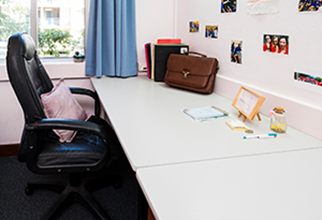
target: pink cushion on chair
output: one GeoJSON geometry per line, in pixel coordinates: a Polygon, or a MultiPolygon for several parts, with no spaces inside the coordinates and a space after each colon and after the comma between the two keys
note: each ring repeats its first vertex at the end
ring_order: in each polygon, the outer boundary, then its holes
{"type": "MultiPolygon", "coordinates": [[[[54,87],[50,92],[41,95],[41,99],[44,107],[44,112],[47,118],[73,119],[80,120],[87,120],[88,118],[86,113],[73,96],[69,89],[65,84],[62,78],[54,87]]],[[[71,142],[76,135],[76,131],[72,130],[54,130],[55,133],[60,137],[59,142],[71,142]]]]}

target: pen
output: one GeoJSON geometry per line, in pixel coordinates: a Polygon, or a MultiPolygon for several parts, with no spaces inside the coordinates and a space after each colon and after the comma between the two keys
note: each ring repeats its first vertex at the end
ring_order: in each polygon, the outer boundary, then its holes
{"type": "Polygon", "coordinates": [[[269,139],[276,138],[277,136],[277,134],[275,133],[270,133],[266,134],[261,134],[253,135],[243,136],[243,139],[269,139]]]}

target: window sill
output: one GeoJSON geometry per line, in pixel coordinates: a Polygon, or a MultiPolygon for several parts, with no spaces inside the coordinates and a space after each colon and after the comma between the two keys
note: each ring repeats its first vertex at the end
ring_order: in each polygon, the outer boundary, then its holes
{"type": "Polygon", "coordinates": [[[74,63],[73,58],[40,58],[40,59],[43,64],[50,63],[74,63]]]}
{"type": "MultiPolygon", "coordinates": [[[[41,59],[41,61],[51,79],[70,78],[85,78],[85,61],[83,62],[74,62],[72,58],[50,59],[51,58],[47,59],[41,59]]],[[[9,80],[7,74],[5,60],[4,61],[0,63],[0,81],[7,81],[9,80]]]]}

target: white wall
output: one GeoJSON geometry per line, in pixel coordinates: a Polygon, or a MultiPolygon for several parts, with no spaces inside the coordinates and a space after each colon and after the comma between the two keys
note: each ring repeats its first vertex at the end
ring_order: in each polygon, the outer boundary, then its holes
{"type": "Polygon", "coordinates": [[[178,0],[177,21],[178,27],[176,35],[186,43],[190,45],[190,50],[206,53],[209,57],[216,57],[219,61],[220,69],[218,73],[215,91],[233,100],[241,84],[245,85],[263,95],[266,99],[260,112],[267,115],[269,110],[277,104],[286,108],[289,124],[322,140],[322,94],[293,86],[294,67],[298,65],[319,70],[321,76],[322,67],[320,51],[321,47],[320,42],[322,31],[318,26],[322,23],[321,13],[301,13],[297,12],[298,1],[280,1],[279,13],[260,15],[248,15],[246,6],[247,0],[237,0],[237,13],[225,14],[220,14],[220,1],[208,0],[178,0]],[[263,40],[263,34],[272,34],[289,35],[290,47],[290,54],[286,56],[262,52],[263,40]],[[241,66],[230,62],[230,50],[231,40],[243,40],[243,62],[241,66]],[[219,26],[219,39],[205,39],[205,24],[214,24],[219,26]],[[189,33],[189,21],[200,21],[200,33],[189,33]]]}
{"type": "Polygon", "coordinates": [[[144,44],[150,42],[155,42],[159,38],[173,38],[175,33],[175,0],[136,0],[136,17],[137,39],[138,62],[146,64],[146,61],[144,48],[144,44]]]}
{"type": "Polygon", "coordinates": [[[19,143],[21,132],[23,126],[22,121],[23,123],[23,114],[16,97],[11,86],[8,82],[0,82],[0,95],[1,93],[0,99],[1,103],[0,112],[0,144],[6,144],[19,143]]]}

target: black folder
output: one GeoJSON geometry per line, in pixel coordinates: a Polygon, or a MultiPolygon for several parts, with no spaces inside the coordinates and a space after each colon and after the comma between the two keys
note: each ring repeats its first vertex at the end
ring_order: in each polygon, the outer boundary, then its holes
{"type": "Polygon", "coordinates": [[[147,69],[148,77],[151,78],[151,43],[146,43],[145,45],[145,49],[146,61],[147,69]]]}
{"type": "Polygon", "coordinates": [[[172,53],[177,54],[182,54],[187,51],[189,51],[189,45],[183,44],[155,44],[154,53],[154,81],[159,82],[164,82],[164,79],[167,67],[167,62],[168,58],[172,53]]]}

